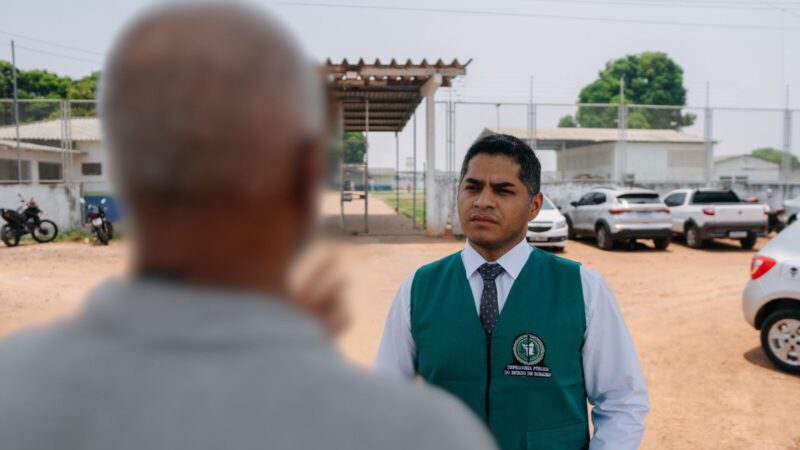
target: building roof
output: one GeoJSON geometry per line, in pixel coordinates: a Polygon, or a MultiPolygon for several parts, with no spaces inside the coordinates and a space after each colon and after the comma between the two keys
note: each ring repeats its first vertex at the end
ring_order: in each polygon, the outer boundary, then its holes
{"type": "Polygon", "coordinates": [[[727,161],[745,158],[755,159],[760,163],[771,165],[778,167],[781,165],[778,163],[760,158],[750,154],[738,154],[736,155],[716,155],[714,158],[714,164],[719,163],[727,161]]]}
{"type": "MultiPolygon", "coordinates": [[[[21,124],[19,127],[19,135],[21,140],[32,140],[61,141],[64,136],[64,132],[62,128],[64,122],[59,119],[55,119],[21,124]]],[[[76,141],[99,142],[101,138],[100,126],[99,119],[95,117],[71,118],[70,121],[71,141],[76,141]]],[[[16,130],[14,125],[0,127],[0,139],[5,140],[16,140],[16,130]]]]}
{"type": "MultiPolygon", "coordinates": [[[[37,144],[21,141],[19,146],[21,150],[46,152],[55,153],[62,153],[65,151],[61,147],[57,147],[37,144]]],[[[2,139],[4,140],[0,140],[0,146],[14,150],[18,147],[15,140],[2,139]]],[[[87,152],[75,150],[70,150],[69,153],[76,154],[83,154],[87,152]]]]}
{"type": "MultiPolygon", "coordinates": [[[[580,145],[588,145],[597,143],[614,142],[619,141],[619,130],[615,128],[536,128],[536,134],[537,148],[551,148],[556,149],[561,148],[561,143],[570,143],[569,147],[574,147],[580,145]]],[[[626,136],[626,142],[673,143],[705,143],[704,137],[690,135],[671,129],[627,129],[626,136]]],[[[507,134],[523,139],[528,139],[528,128],[506,128],[486,128],[481,136],[500,133],[507,134]]]]}
{"type": "Polygon", "coordinates": [[[410,59],[403,63],[399,63],[394,59],[385,64],[378,59],[370,64],[361,59],[354,63],[345,59],[337,64],[328,59],[322,67],[332,101],[342,104],[344,131],[365,131],[367,127],[366,114],[366,102],[369,101],[369,131],[401,131],[424,96],[423,87],[430,80],[441,81],[441,86],[448,87],[454,78],[466,74],[466,68],[469,62],[462,64],[456,59],[449,63],[444,63],[441,59],[430,65],[424,58],[420,63],[413,63],[410,59]]]}

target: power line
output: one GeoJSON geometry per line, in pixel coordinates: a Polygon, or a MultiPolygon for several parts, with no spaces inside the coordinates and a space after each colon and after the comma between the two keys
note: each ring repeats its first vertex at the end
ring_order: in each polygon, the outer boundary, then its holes
{"type": "Polygon", "coordinates": [[[4,34],[10,36],[39,43],[61,48],[70,50],[99,56],[103,56],[103,53],[88,50],[76,47],[68,46],[50,41],[45,40],[31,37],[8,32],[0,29],[0,34],[4,34]]]}
{"type": "MultiPolygon", "coordinates": [[[[721,10],[745,10],[768,11],[774,8],[763,3],[759,4],[731,3],[729,4],[719,3],[690,2],[692,3],[674,2],[667,3],[651,0],[646,0],[633,2],[622,0],[522,0],[529,3],[572,3],[594,5],[615,5],[635,7],[678,8],[712,9],[721,10]]],[[[800,7],[800,3],[793,3],[791,8],[784,8],[784,10],[796,9],[800,7]]]]}
{"type": "Polygon", "coordinates": [[[289,6],[373,10],[380,11],[410,12],[429,13],[454,14],[519,18],[529,18],[552,19],[597,22],[639,24],[666,26],[695,27],[730,29],[746,29],[772,31],[799,31],[800,27],[780,27],[761,25],[733,24],[693,22],[681,22],[639,19],[632,19],[552,14],[496,11],[482,10],[467,10],[436,8],[428,8],[350,4],[295,2],[277,2],[277,4],[289,6]]]}
{"type": "MultiPolygon", "coordinates": [[[[16,49],[23,49],[28,51],[47,55],[61,58],[74,60],[78,61],[91,63],[100,65],[103,63],[99,61],[70,56],[58,53],[46,51],[18,45],[16,45],[16,49]]],[[[0,43],[5,46],[10,46],[10,44],[6,43],[0,43]]]]}

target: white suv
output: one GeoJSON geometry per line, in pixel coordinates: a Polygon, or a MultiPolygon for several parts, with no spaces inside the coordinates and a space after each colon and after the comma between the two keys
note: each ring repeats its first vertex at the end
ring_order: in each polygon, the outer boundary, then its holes
{"type": "Polygon", "coordinates": [[[570,239],[580,236],[593,236],[597,238],[597,247],[610,251],[614,246],[615,241],[634,241],[638,239],[652,239],[657,249],[666,249],[670,243],[672,235],[670,213],[655,191],[636,188],[614,188],[598,187],[581,197],[579,201],[571,203],[572,207],[565,214],[568,222],[570,239]]]}
{"type": "Polygon", "coordinates": [[[751,279],[743,292],[743,309],[746,320],[754,327],[761,331],[761,345],[768,357],[781,369],[794,374],[800,374],[800,223],[795,222],[775,237],[753,257],[751,268],[751,279]]]}

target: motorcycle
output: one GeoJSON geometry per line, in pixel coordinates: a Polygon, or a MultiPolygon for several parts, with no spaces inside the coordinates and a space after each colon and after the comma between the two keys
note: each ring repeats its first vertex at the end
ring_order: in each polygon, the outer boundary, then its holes
{"type": "Polygon", "coordinates": [[[106,201],[105,197],[101,200],[100,205],[87,204],[84,198],[80,198],[80,202],[86,206],[86,216],[88,220],[87,225],[90,225],[94,234],[99,242],[103,245],[108,245],[109,241],[113,238],[113,224],[107,220],[105,205],[106,201]]]}
{"type": "Polygon", "coordinates": [[[27,201],[19,194],[23,206],[16,210],[0,208],[0,215],[7,223],[0,228],[0,238],[6,246],[13,247],[19,244],[21,237],[29,233],[32,235],[33,239],[40,243],[46,243],[55,239],[58,233],[58,229],[55,223],[50,220],[44,220],[40,218],[42,212],[34,198],[27,201]]]}

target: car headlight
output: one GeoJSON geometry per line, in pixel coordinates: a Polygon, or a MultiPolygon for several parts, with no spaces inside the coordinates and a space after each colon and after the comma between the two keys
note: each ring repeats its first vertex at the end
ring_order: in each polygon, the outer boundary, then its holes
{"type": "Polygon", "coordinates": [[[562,220],[557,222],[556,221],[554,228],[557,229],[567,228],[567,224],[566,220],[562,220]]]}

